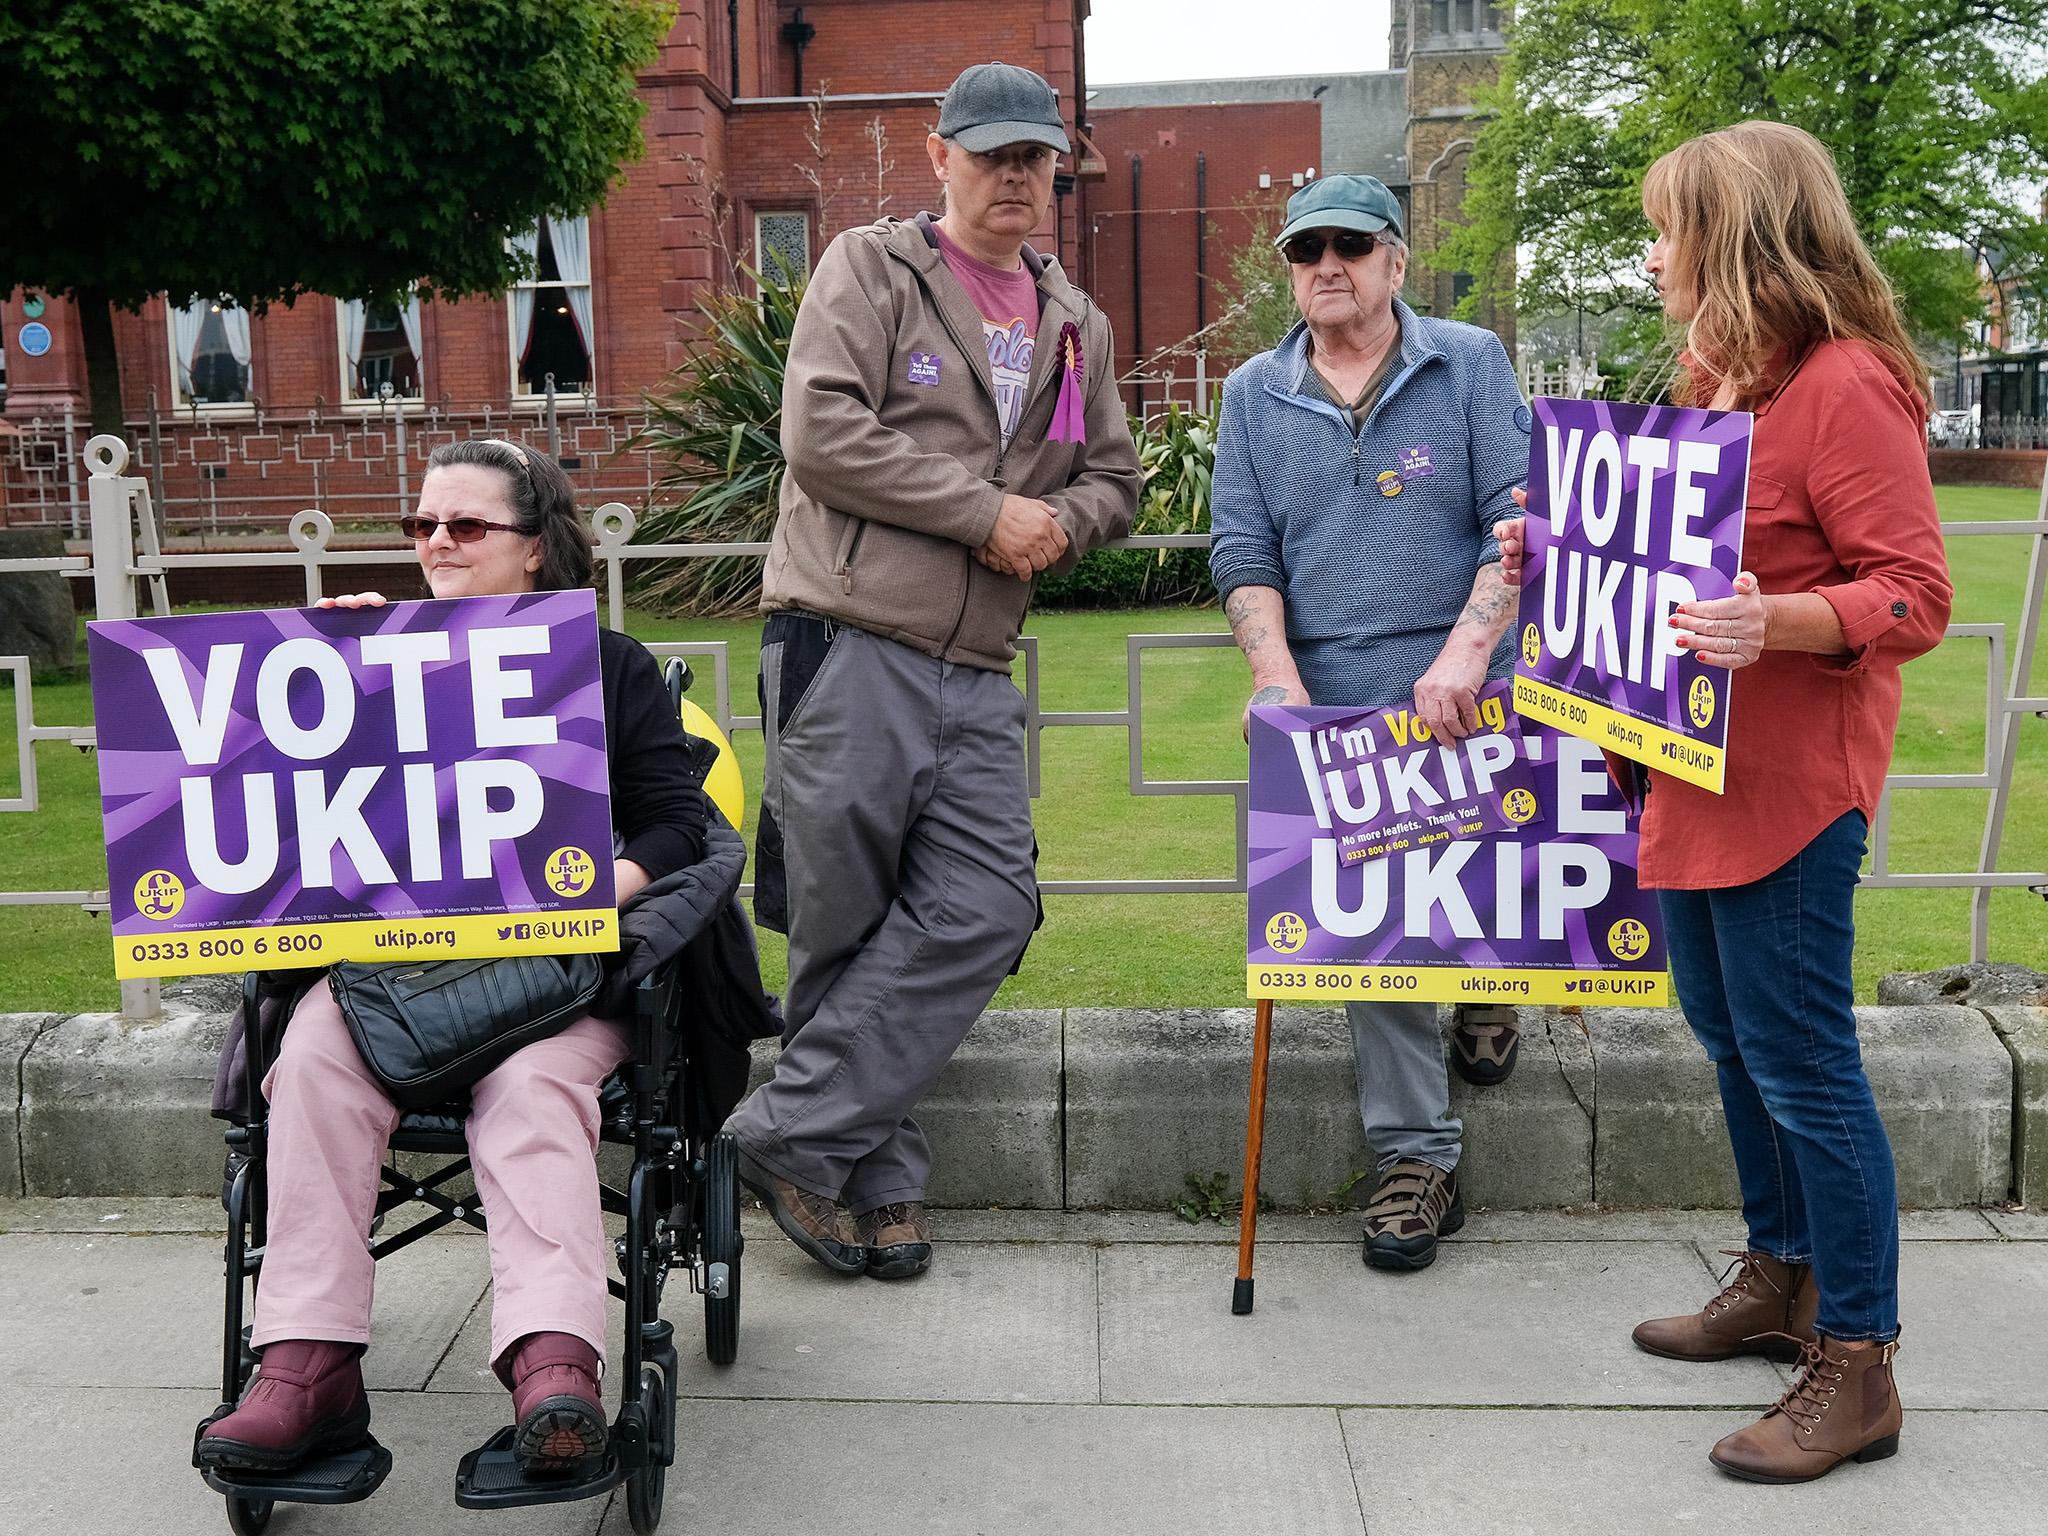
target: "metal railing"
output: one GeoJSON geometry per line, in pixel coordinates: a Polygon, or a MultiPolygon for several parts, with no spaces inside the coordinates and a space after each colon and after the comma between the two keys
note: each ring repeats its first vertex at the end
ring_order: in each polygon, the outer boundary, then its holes
{"type": "MultiPolygon", "coordinates": [[[[1872,830],[1872,871],[1862,883],[1871,888],[1965,888],[1971,890],[1970,958],[1988,959],[1992,892],[2017,888],[2048,896],[2048,871],[2004,871],[1999,865],[2025,716],[2048,720],[2048,698],[2027,693],[2048,600],[2048,478],[2040,502],[2034,520],[1943,523],[1948,537],[2025,537],[2030,551],[2019,623],[1950,625],[1943,643],[1987,644],[1986,727],[1983,763],[1975,772],[1889,775],[1872,830]],[[1898,788],[1990,791],[1975,869],[1944,872],[1895,872],[1890,866],[1892,796],[1898,788]]],[[[169,613],[167,578],[182,570],[247,565],[301,569],[307,604],[326,594],[325,574],[330,568],[390,563],[394,551],[329,548],[335,524],[322,510],[301,510],[288,522],[292,551],[171,553],[158,548],[147,480],[129,475],[127,447],[116,437],[96,437],[85,446],[92,556],[0,560],[0,570],[56,571],[70,579],[93,581],[96,610],[101,617],[133,617],[137,581],[145,584],[154,611],[169,613]]],[[[1237,844],[1231,874],[1209,878],[1046,880],[1041,888],[1049,894],[1236,894],[1247,887],[1246,780],[1154,780],[1145,773],[1144,655],[1151,651],[1232,647],[1229,634],[1127,635],[1126,707],[1101,711],[1048,711],[1041,707],[1041,668],[1035,639],[1020,640],[1020,684],[1025,697],[1030,793],[1039,796],[1042,735],[1052,729],[1122,728],[1127,734],[1128,788],[1133,796],[1227,796],[1233,802],[1237,844]]],[[[617,502],[598,507],[592,520],[601,591],[611,626],[624,625],[627,566],[630,561],[767,555],[767,543],[636,544],[634,510],[617,502]]],[[[24,657],[0,657],[0,674],[13,677],[21,794],[0,802],[0,811],[33,812],[39,804],[33,747],[51,740],[92,747],[92,728],[39,723],[35,717],[29,664],[24,657]]],[[[724,641],[650,643],[654,655],[708,659],[714,685],[710,711],[726,733],[761,730],[759,715],[735,712],[728,646],[724,641]]],[[[0,906],[38,903],[107,910],[106,890],[0,891],[0,906]]],[[[156,1011],[156,982],[124,982],[123,1012],[146,1017],[156,1011]]],[[[1207,547],[1207,535],[1167,535],[1122,539],[1118,547],[1155,549],[1207,547]]]]}

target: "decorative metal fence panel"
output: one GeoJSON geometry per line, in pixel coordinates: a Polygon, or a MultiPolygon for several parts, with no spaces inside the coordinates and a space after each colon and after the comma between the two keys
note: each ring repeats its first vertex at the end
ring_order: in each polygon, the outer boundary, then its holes
{"type": "MultiPolygon", "coordinates": [[[[2048,602],[2048,480],[2033,520],[1944,523],[1948,537],[2024,537],[2030,551],[2018,624],[1952,624],[1943,643],[1986,646],[1985,751],[1981,767],[1969,773],[1892,774],[1872,830],[1872,870],[1863,883],[1876,888],[1964,888],[1972,891],[1970,957],[1988,958],[1991,892],[2018,887],[2048,896],[2048,871],[2002,870],[2000,857],[2025,717],[2048,721],[2048,698],[2027,693],[2048,602]],[[1975,868],[1943,872],[1896,872],[1890,866],[1892,793],[1899,788],[1990,791],[1975,868]]],[[[324,510],[301,510],[288,521],[292,551],[168,553],[159,546],[148,480],[128,473],[128,452],[121,440],[105,436],[86,444],[86,521],[91,535],[91,557],[0,560],[0,570],[50,570],[94,584],[96,610],[103,616],[133,615],[138,578],[158,611],[168,611],[167,577],[181,570],[242,564],[298,569],[308,604],[323,596],[330,569],[391,562],[392,551],[330,548],[336,524],[324,510]]],[[[1151,651],[1231,646],[1224,634],[1135,634],[1127,637],[1125,707],[1106,711],[1049,711],[1041,708],[1039,652],[1030,636],[1020,643],[1031,794],[1039,794],[1042,740],[1048,729],[1117,729],[1127,732],[1128,788],[1133,796],[1225,796],[1234,803],[1236,835],[1230,874],[1181,880],[1100,878],[1044,881],[1048,894],[1234,894],[1246,890],[1245,780],[1154,780],[1145,774],[1144,656],[1151,651]]],[[[614,501],[592,514],[600,585],[611,625],[623,624],[629,561],[767,555],[767,544],[635,544],[633,509],[614,501]]],[[[34,813],[39,805],[34,749],[39,741],[92,746],[91,728],[37,721],[29,663],[22,657],[0,657],[0,672],[13,679],[18,795],[0,801],[0,812],[34,813]]],[[[736,712],[728,649],[723,641],[653,643],[653,653],[711,662],[711,712],[727,734],[761,729],[759,715],[736,712]]],[[[0,891],[0,905],[61,905],[106,910],[106,890],[0,891]]],[[[1122,548],[1206,548],[1207,535],[1174,535],[1124,539],[1122,548]]],[[[123,983],[123,1011],[144,1016],[155,1011],[155,983],[123,983]]]]}

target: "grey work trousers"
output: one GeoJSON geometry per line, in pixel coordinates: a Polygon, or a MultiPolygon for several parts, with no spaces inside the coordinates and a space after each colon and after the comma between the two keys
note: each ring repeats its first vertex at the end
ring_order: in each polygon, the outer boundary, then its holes
{"type": "Polygon", "coordinates": [[[1372,1000],[1345,1004],[1353,1042],[1360,1110],[1367,1141],[1379,1172],[1398,1161],[1420,1160],[1448,1171],[1455,1169],[1462,1150],[1462,1123],[1448,1111],[1449,1084],[1444,1045],[1435,1004],[1372,1000]]]}
{"type": "Polygon", "coordinates": [[[910,1112],[930,1088],[1021,953],[1035,927],[1037,904],[1021,693],[1003,673],[946,663],[866,631],[837,626],[824,660],[781,728],[782,644],[765,644],[762,655],[766,765],[763,798],[784,834],[790,944],[783,1050],[773,1077],[734,1114],[727,1126],[755,1160],[798,1186],[860,1212],[924,1197],[930,1164],[928,1141],[910,1112]]]}

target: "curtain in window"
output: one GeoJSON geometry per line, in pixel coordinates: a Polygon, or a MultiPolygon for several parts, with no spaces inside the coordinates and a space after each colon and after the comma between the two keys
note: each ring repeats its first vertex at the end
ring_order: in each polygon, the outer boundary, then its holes
{"type": "MultiPolygon", "coordinates": [[[[507,294],[515,358],[523,365],[531,346],[536,297],[531,287],[515,287],[507,294]]],[[[538,233],[537,229],[513,238],[513,244],[532,262],[537,261],[538,233]]]]}
{"type": "Polygon", "coordinates": [[[551,216],[548,221],[551,242],[568,304],[587,353],[593,352],[593,309],[588,224],[587,217],[556,219],[551,216]]]}
{"type": "Polygon", "coordinates": [[[252,358],[250,315],[247,310],[238,305],[223,302],[221,317],[225,337],[230,353],[238,365],[246,371],[252,358]]]}
{"type": "Polygon", "coordinates": [[[367,308],[365,301],[358,299],[344,302],[341,306],[344,379],[344,397],[354,397],[359,391],[359,372],[365,336],[367,308]]]}
{"type": "Polygon", "coordinates": [[[174,353],[178,374],[175,384],[180,392],[190,396],[193,385],[191,370],[209,302],[196,296],[181,305],[168,305],[174,353]]]}
{"type": "MultiPolygon", "coordinates": [[[[415,291],[408,295],[406,303],[400,308],[399,317],[408,346],[417,365],[423,365],[423,320],[421,304],[415,291]]],[[[415,377],[422,377],[416,370],[415,377]]]]}

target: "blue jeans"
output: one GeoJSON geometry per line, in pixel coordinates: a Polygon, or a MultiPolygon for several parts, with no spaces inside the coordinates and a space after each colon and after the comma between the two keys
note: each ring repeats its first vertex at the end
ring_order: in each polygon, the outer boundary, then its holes
{"type": "Polygon", "coordinates": [[[1752,1249],[1787,1262],[1812,1264],[1819,1297],[1818,1330],[1833,1339],[1888,1341],[1897,1335],[1898,1218],[1893,1156],[1862,1063],[1852,1006],[1853,894],[1865,845],[1865,818],[1853,810],[1841,816],[1784,866],[1751,884],[1712,890],[1659,892],[1677,994],[1692,1029],[1716,1065],[1752,1249]]]}

